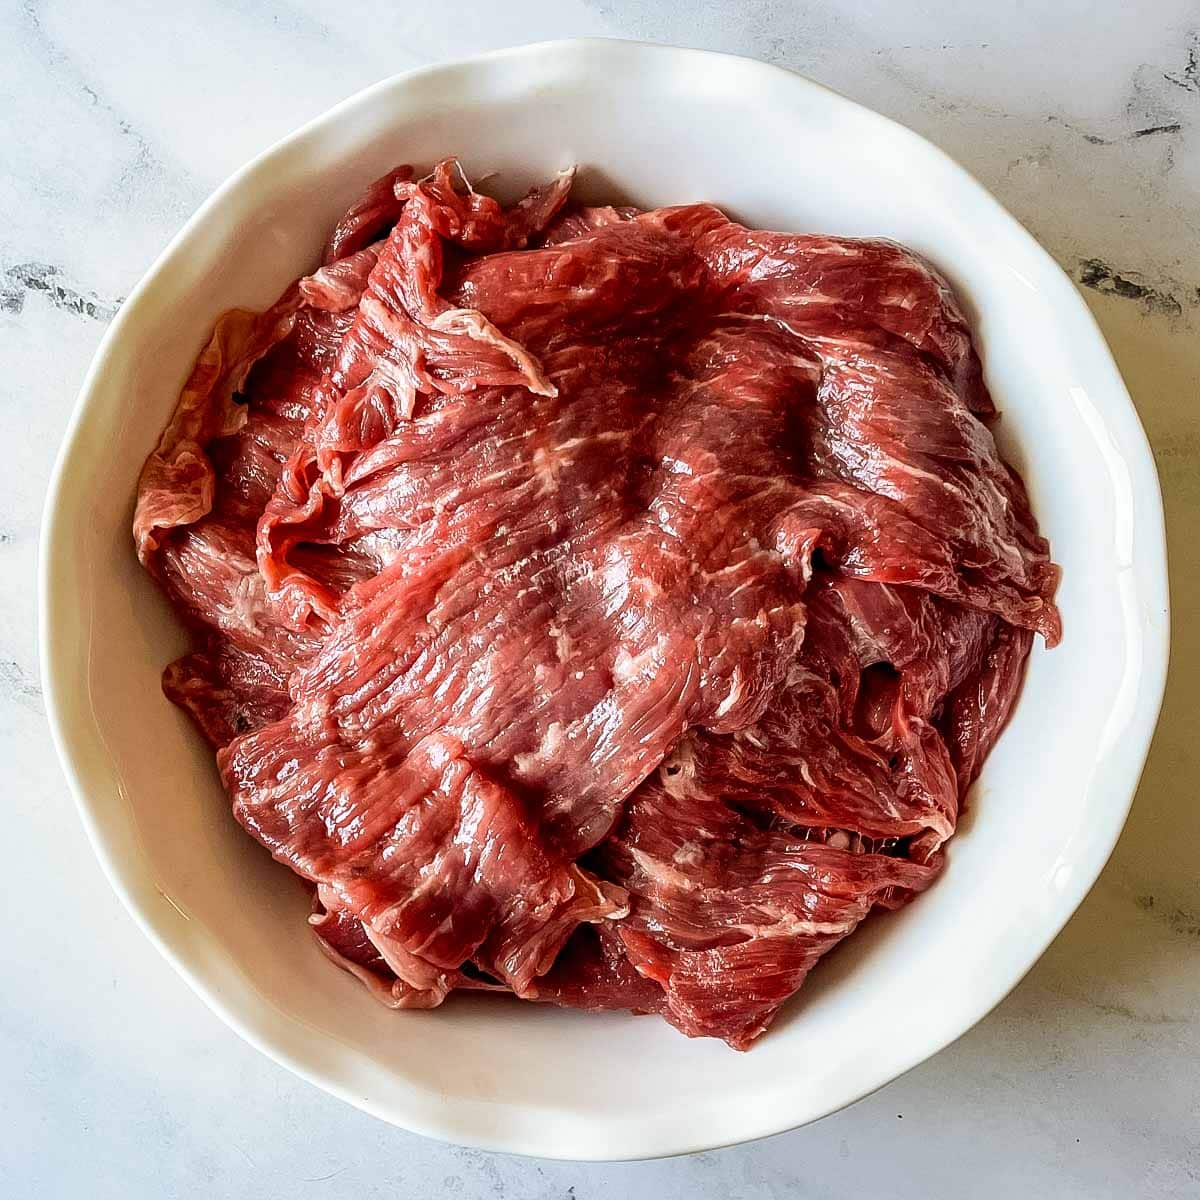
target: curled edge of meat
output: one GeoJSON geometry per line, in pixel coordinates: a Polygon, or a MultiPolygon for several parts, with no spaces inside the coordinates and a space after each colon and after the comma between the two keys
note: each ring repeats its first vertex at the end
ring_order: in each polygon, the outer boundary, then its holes
{"type": "Polygon", "coordinates": [[[164,535],[174,528],[193,524],[212,511],[217,476],[206,449],[212,441],[235,434],[247,421],[247,411],[236,398],[255,363],[289,334],[302,301],[299,285],[293,284],[271,308],[260,313],[242,309],[229,310],[218,319],[210,339],[201,352],[183,388],[170,421],[143,467],[138,483],[133,532],[138,558],[147,569],[155,571],[154,558],[164,535]]]}

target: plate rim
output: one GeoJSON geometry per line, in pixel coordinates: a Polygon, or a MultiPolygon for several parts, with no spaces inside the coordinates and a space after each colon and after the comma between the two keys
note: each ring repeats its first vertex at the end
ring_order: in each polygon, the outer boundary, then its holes
{"type": "MultiPolygon", "coordinates": [[[[47,489],[38,552],[38,645],[47,717],[54,745],[91,846],[112,888],[142,931],[212,1012],[261,1053],[325,1091],[382,1120],[417,1133],[472,1148],[575,1161],[611,1161],[665,1157],[741,1143],[799,1127],[851,1105],[943,1050],[984,1018],[1025,976],[1078,908],[1105,867],[1126,822],[1149,749],[1165,689],[1170,637],[1165,525],[1160,484],[1146,432],[1094,315],[1061,267],[983,185],[940,148],[911,129],[803,75],[744,55],[634,40],[587,37],[534,42],[421,66],[384,78],[342,100],[254,156],[213,191],[172,238],[139,280],[104,334],[87,371],[66,426],[47,489]],[[1124,802],[1105,818],[1112,825],[1076,879],[1062,889],[1058,910],[1029,945],[1025,963],[964,1025],[947,1029],[906,1057],[905,1065],[878,1083],[807,1114],[782,1113],[762,1128],[725,1135],[707,1129],[686,1136],[677,1125],[669,1136],[656,1126],[613,1134],[605,1125],[581,1114],[568,1114],[579,1129],[569,1144],[551,1143],[536,1134],[536,1119],[493,1130],[466,1129],[434,1109],[423,1091],[416,1103],[376,1102],[353,1085],[352,1070],[335,1077],[330,1067],[316,1066],[288,1030],[265,1030],[247,1014],[240,1000],[226,998],[218,963],[200,962],[177,947],[145,900],[147,880],[136,878],[141,865],[122,855],[111,830],[96,809],[81,758],[80,733],[69,726],[70,686],[78,676],[68,649],[53,635],[71,604],[62,579],[61,548],[70,529],[65,514],[71,463],[86,450],[81,430],[102,377],[150,289],[228,196],[270,163],[378,97],[421,77],[473,68],[501,60],[529,59],[531,86],[538,79],[537,60],[563,52],[643,55],[761,72],[833,99],[934,158],[1047,266],[1077,321],[1081,320],[1097,369],[1109,376],[1108,390],[1127,420],[1119,448],[1142,512],[1135,526],[1141,568],[1134,572],[1140,608],[1162,613],[1158,636],[1125,623],[1125,633],[1140,633],[1142,653],[1138,698],[1123,732],[1138,749],[1121,760],[1128,783],[1124,802]]],[[[1106,430],[1117,414],[1103,413],[1106,430]]]]}

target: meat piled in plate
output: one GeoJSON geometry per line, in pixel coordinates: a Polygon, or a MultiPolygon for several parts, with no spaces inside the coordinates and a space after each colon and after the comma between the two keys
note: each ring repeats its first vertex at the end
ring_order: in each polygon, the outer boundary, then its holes
{"type": "Polygon", "coordinates": [[[1058,641],[1054,568],[1017,475],[1000,459],[987,423],[993,412],[967,326],[945,282],[919,258],[891,242],[751,231],[707,203],[650,211],[572,206],[567,173],[508,208],[471,188],[451,159],[419,182],[405,166],[377,181],[331,235],[323,264],[264,312],[222,316],[141,479],[134,530],[139,554],[196,636],[194,652],[167,668],[163,686],[212,743],[236,819],[275,856],[314,885],[313,928],[324,949],[393,1007],[434,1007],[453,989],[490,989],[563,1005],[658,1012],[684,1032],[749,1046],[820,958],[877,906],[898,907],[934,881],[964,795],[1010,714],[1034,633],[1058,641]]]}

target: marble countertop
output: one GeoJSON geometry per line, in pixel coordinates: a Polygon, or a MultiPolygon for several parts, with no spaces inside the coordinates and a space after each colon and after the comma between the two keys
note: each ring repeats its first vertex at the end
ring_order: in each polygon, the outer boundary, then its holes
{"type": "Polygon", "coordinates": [[[1153,5],[1065,0],[1033,15],[1031,7],[948,0],[739,0],[697,7],[680,0],[532,0],[337,4],[316,0],[98,5],[77,0],[15,0],[0,11],[0,151],[0,436],[8,456],[0,481],[0,780],[5,798],[8,856],[0,882],[6,937],[0,1004],[0,1195],[15,1197],[457,1197],[566,1198],[845,1197],[1179,1197],[1200,1195],[1200,803],[1200,736],[1192,680],[1200,668],[1200,540],[1188,526],[1200,517],[1200,10],[1194,0],[1159,0],[1153,5]],[[658,39],[748,53],[802,71],[910,125],[961,160],[1036,234],[1081,286],[1117,356],[1154,447],[1165,492],[1175,618],[1173,668],[1160,728],[1128,828],[1095,890],[1043,959],[1000,1007],[953,1047],[863,1102],[814,1126],[749,1146],[654,1163],[585,1166],[522,1160],[443,1146],[387,1127],[304,1084],[238,1040],[190,993],[124,913],[92,857],[49,743],[38,682],[34,576],[42,494],[77,388],[107,321],[166,240],[223,177],[264,146],[363,85],[413,65],[516,42],[580,33],[658,39]]]}

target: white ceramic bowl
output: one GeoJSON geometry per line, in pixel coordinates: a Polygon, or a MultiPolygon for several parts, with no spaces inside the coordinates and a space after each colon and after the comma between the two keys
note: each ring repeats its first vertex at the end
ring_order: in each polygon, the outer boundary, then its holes
{"type": "Polygon", "coordinates": [[[1012,988],[1063,926],[1101,870],[1124,823],[1159,708],[1167,655],[1167,593],[1160,495],[1146,439],[1109,353],[1080,296],[1044,251],[974,180],[919,136],[799,76],[738,57],[621,42],[575,41],[527,47],[409,73],[365,90],[265,153],[225,184],[186,225],[120,310],[85,381],[49,494],[42,552],[41,644],[48,709],[58,748],[96,850],[117,892],[165,956],[234,1030],[275,1059],[346,1101],[406,1128],[469,1145],[563,1158],[643,1157],[695,1150],[766,1135],[821,1117],[891,1080],[960,1036],[1012,988]],[[509,195],[569,162],[584,164],[583,193],[655,205],[710,199],[757,227],[893,237],[930,257],[953,279],[975,323],[1007,453],[1021,467],[1065,578],[1060,595],[1066,637],[1053,653],[1036,647],[1015,718],[989,761],[938,885],[899,914],[875,917],[822,967],[750,1054],[682,1037],[658,1020],[574,1013],[486,998],[456,998],[436,1012],[390,1013],[322,957],[304,925],[309,901],[300,885],[236,827],[201,739],[159,692],[160,669],[185,646],[178,624],[135,560],[129,530],[135,479],[216,316],[233,305],[262,306],[314,263],[328,227],[364,184],[398,161],[430,162],[451,151],[509,195]]]}

